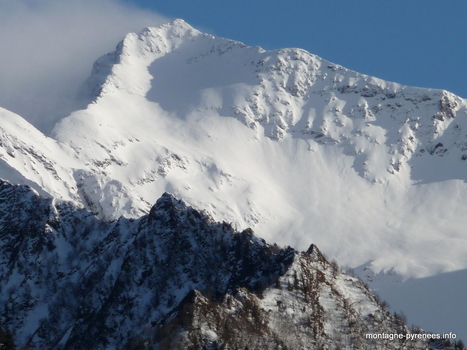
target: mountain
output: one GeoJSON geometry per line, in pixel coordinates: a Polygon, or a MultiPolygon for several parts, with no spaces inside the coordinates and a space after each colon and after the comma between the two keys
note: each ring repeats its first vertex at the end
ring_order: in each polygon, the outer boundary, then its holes
{"type": "Polygon", "coordinates": [[[40,196],[31,187],[15,185],[2,181],[0,185],[1,242],[0,279],[0,311],[1,323],[14,331],[18,344],[33,349],[226,349],[242,348],[273,349],[322,348],[338,349],[351,344],[367,350],[383,345],[385,349],[428,349],[428,339],[396,340],[367,339],[366,334],[426,334],[420,330],[408,330],[401,318],[390,315],[359,279],[341,273],[336,264],[329,263],[315,245],[302,254],[293,249],[267,244],[250,230],[237,232],[227,223],[218,223],[205,213],[197,211],[168,194],[164,194],[151,209],[150,213],[138,219],[121,218],[117,221],[105,222],[86,210],[77,208],[71,203],[58,203],[40,196]]]}
{"type": "Polygon", "coordinates": [[[58,122],[47,137],[18,115],[0,108],[0,177],[10,183],[26,185],[54,203],[66,203],[104,222],[138,219],[150,213],[153,204],[167,191],[196,208],[206,210],[215,220],[228,222],[235,228],[252,227],[262,239],[304,250],[312,243],[345,266],[370,268],[374,273],[393,271],[402,279],[426,277],[467,268],[466,219],[464,212],[467,203],[465,177],[467,153],[466,101],[446,91],[408,87],[354,72],[299,49],[268,51],[199,32],[180,19],[157,28],[147,28],[139,34],[129,33],[113,52],[98,59],[81,93],[83,108],[58,122]]]}
{"type": "Polygon", "coordinates": [[[464,174],[466,151],[466,101],[445,91],[405,87],[353,72],[298,49],[288,49],[269,52],[198,32],[180,19],[158,28],[148,28],[140,34],[128,34],[114,52],[99,58],[83,91],[89,105],[57,123],[50,138],[45,136],[18,116],[2,110],[2,175],[7,180],[30,185],[37,190],[54,198],[72,201],[110,220],[122,216],[136,218],[144,215],[164,192],[171,192],[198,208],[208,210],[216,219],[230,222],[239,227],[254,227],[264,238],[305,249],[313,241],[342,263],[357,266],[370,261],[376,271],[395,269],[405,277],[419,277],[466,267],[463,226],[467,225],[463,209],[466,204],[464,174]],[[451,251],[450,260],[443,259],[442,251],[451,251]]]}

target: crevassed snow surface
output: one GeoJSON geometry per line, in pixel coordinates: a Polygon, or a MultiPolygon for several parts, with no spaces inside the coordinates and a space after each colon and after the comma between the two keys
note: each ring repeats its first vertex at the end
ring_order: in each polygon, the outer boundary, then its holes
{"type": "Polygon", "coordinates": [[[467,137],[466,101],[445,91],[407,87],[360,74],[331,63],[300,49],[269,51],[201,33],[181,20],[156,28],[147,28],[140,34],[128,34],[115,51],[98,59],[85,89],[90,102],[85,109],[74,112],[56,125],[49,139],[20,117],[0,109],[0,176],[16,183],[29,184],[44,195],[72,201],[96,212],[106,220],[121,216],[140,217],[166,190],[197,208],[207,210],[217,219],[234,223],[239,228],[250,227],[267,240],[304,249],[312,242],[342,264],[352,266],[369,263],[375,272],[394,270],[404,278],[421,277],[467,268],[466,198],[467,137]]]}

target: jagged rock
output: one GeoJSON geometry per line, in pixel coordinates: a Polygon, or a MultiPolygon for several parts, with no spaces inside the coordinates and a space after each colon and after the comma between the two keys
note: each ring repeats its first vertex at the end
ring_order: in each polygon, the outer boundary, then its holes
{"type": "MultiPolygon", "coordinates": [[[[167,193],[162,196],[147,215],[136,220],[122,218],[117,221],[105,222],[88,212],[65,202],[56,202],[40,196],[29,187],[12,185],[2,180],[0,184],[1,244],[0,259],[0,323],[14,332],[19,344],[34,349],[137,349],[223,349],[248,348],[293,349],[303,347],[314,349],[336,349],[350,344],[365,349],[404,349],[410,346],[401,342],[389,342],[382,344],[365,338],[365,333],[409,333],[407,326],[387,312],[361,281],[341,273],[335,265],[328,262],[315,245],[306,252],[300,253],[291,248],[281,248],[269,245],[248,230],[237,232],[227,223],[218,223],[205,213],[197,211],[167,193]]],[[[414,349],[425,349],[427,343],[419,341],[410,344],[414,349]]]]}

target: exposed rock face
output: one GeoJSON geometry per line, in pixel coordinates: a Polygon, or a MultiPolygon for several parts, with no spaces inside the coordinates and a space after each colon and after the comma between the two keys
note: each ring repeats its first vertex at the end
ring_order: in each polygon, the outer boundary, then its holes
{"type": "Polygon", "coordinates": [[[335,265],[328,262],[314,245],[305,253],[269,245],[248,230],[237,232],[227,223],[218,223],[168,194],[164,194],[153,207],[148,215],[136,220],[123,218],[117,221],[105,222],[88,212],[66,203],[43,198],[26,186],[15,186],[3,181],[0,185],[0,324],[14,332],[19,345],[37,349],[178,349],[267,349],[335,349],[353,346],[363,349],[426,349],[427,341],[377,341],[365,338],[365,333],[409,333],[406,326],[387,312],[361,281],[341,273],[335,265]]]}
{"type": "Polygon", "coordinates": [[[253,293],[245,288],[238,289],[232,294],[228,293],[220,300],[213,299],[211,295],[196,291],[191,292],[168,317],[163,324],[148,332],[152,336],[144,339],[143,344],[156,344],[158,349],[337,349],[352,347],[363,349],[424,349],[428,347],[427,342],[402,340],[370,340],[365,338],[366,334],[390,333],[405,334],[410,333],[402,321],[393,317],[385,311],[366,288],[361,281],[341,274],[317,252],[313,254],[307,253],[297,253],[293,263],[282,277],[278,277],[274,284],[259,293],[253,293]]]}

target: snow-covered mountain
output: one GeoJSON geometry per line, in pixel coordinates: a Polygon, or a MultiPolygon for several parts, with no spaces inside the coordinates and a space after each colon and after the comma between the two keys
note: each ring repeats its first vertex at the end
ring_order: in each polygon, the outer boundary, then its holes
{"type": "Polygon", "coordinates": [[[252,227],[259,236],[270,241],[304,250],[313,242],[343,265],[370,267],[376,272],[393,270],[404,278],[428,276],[467,268],[467,218],[464,214],[467,203],[465,173],[467,154],[467,101],[445,91],[408,87],[353,72],[299,49],[268,51],[199,32],[180,19],[157,28],[148,28],[139,34],[128,34],[113,52],[98,59],[82,92],[84,107],[58,122],[49,136],[43,134],[19,116],[0,109],[0,177],[12,183],[29,185],[45,198],[71,203],[94,213],[104,220],[114,220],[122,217],[136,219],[148,213],[155,202],[165,192],[170,192],[196,208],[206,210],[217,220],[228,222],[239,228],[252,227]]]}
{"type": "Polygon", "coordinates": [[[306,252],[300,253],[290,247],[282,249],[275,245],[268,245],[249,229],[238,233],[227,223],[216,223],[208,215],[197,211],[168,194],[164,194],[151,209],[150,213],[136,220],[121,218],[117,221],[104,222],[91,213],[68,203],[58,203],[40,196],[28,186],[16,186],[0,181],[0,245],[0,326],[13,330],[19,346],[34,349],[220,349],[252,348],[259,349],[339,349],[350,345],[365,349],[428,349],[430,340],[422,330],[408,328],[400,317],[392,316],[359,279],[342,274],[336,264],[330,264],[313,244],[306,252]],[[365,334],[404,334],[404,339],[374,339],[365,334]],[[408,339],[422,334],[424,339],[408,339]]]}

